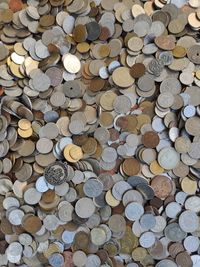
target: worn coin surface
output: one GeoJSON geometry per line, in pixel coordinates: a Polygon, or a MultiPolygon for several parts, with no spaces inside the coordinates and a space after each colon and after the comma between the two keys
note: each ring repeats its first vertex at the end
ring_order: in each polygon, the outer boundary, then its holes
{"type": "Polygon", "coordinates": [[[45,167],[44,176],[48,183],[52,184],[53,185],[59,185],[65,182],[67,178],[67,166],[61,162],[57,162],[53,163],[46,168],[45,167]]]}

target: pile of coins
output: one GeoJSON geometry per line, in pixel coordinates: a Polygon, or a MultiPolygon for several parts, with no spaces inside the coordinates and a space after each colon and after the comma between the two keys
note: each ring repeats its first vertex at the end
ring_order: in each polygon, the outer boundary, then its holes
{"type": "Polygon", "coordinates": [[[1,206],[0,221],[0,266],[42,267],[46,266],[63,267],[200,267],[200,261],[200,120],[200,0],[195,0],[67,0],[0,0],[0,99],[0,202],[1,206]]]}

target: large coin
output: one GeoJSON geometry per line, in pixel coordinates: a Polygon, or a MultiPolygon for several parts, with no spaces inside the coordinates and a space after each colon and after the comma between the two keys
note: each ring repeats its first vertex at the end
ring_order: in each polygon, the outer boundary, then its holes
{"type": "Polygon", "coordinates": [[[60,185],[64,183],[67,179],[67,167],[64,163],[60,162],[56,162],[51,164],[45,169],[44,174],[44,176],[48,183],[55,186],[56,185],[60,185]]]}

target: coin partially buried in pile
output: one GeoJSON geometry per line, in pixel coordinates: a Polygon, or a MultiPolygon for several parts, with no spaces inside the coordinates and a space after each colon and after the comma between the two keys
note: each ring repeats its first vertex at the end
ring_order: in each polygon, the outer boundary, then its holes
{"type": "Polygon", "coordinates": [[[47,266],[58,267],[200,267],[200,115],[200,0],[136,0],[1,0],[0,5],[0,146],[0,266],[40,267],[47,266]]]}

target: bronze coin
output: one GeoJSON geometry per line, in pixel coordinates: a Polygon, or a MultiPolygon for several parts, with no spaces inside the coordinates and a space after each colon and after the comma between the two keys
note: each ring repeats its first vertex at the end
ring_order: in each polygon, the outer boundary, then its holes
{"type": "Polygon", "coordinates": [[[159,36],[155,38],[155,44],[160,48],[164,50],[173,50],[175,47],[175,37],[172,35],[166,35],[168,36],[161,35],[163,36],[159,36]]]}
{"type": "Polygon", "coordinates": [[[151,186],[153,189],[156,197],[161,198],[159,199],[164,199],[168,197],[172,191],[173,187],[171,179],[166,176],[162,175],[157,175],[159,176],[155,176],[151,181],[151,186]]]}
{"type": "Polygon", "coordinates": [[[104,41],[106,41],[110,36],[110,32],[108,28],[106,27],[101,27],[101,32],[99,38],[99,40],[104,41]]]}
{"type": "Polygon", "coordinates": [[[159,144],[160,140],[160,139],[157,133],[152,131],[148,131],[150,132],[146,132],[142,137],[142,142],[144,145],[145,146],[148,148],[154,148],[159,144]]]}
{"type": "Polygon", "coordinates": [[[145,64],[139,63],[137,63],[133,65],[130,70],[130,73],[133,78],[138,78],[144,75],[145,73],[145,69],[146,69],[144,65],[145,64]]]}
{"type": "Polygon", "coordinates": [[[177,242],[178,243],[174,243],[168,246],[170,247],[168,249],[170,254],[174,259],[180,252],[184,252],[184,248],[182,244],[177,242]]]}
{"type": "Polygon", "coordinates": [[[129,159],[125,159],[122,165],[123,167],[123,171],[124,171],[126,175],[131,176],[133,176],[139,173],[140,169],[140,164],[138,160],[133,158],[127,158],[129,159]]]}
{"type": "Polygon", "coordinates": [[[23,219],[22,225],[25,230],[30,233],[34,234],[40,230],[42,226],[42,223],[39,217],[32,215],[28,217],[24,220],[23,219]]]}
{"type": "Polygon", "coordinates": [[[20,0],[10,0],[9,3],[9,8],[14,12],[16,12],[22,10],[23,6],[23,2],[20,0]]]}
{"type": "Polygon", "coordinates": [[[87,31],[85,25],[82,25],[80,24],[78,25],[74,28],[73,35],[74,40],[78,43],[83,42],[87,39],[87,31]]]}
{"type": "Polygon", "coordinates": [[[96,78],[92,79],[89,85],[88,89],[92,91],[92,92],[96,92],[101,91],[104,87],[106,83],[106,81],[100,78],[96,78]]]}
{"type": "Polygon", "coordinates": [[[176,264],[177,262],[178,266],[183,267],[192,267],[193,265],[193,263],[190,256],[187,252],[180,252],[176,257],[176,264]]]}
{"type": "Polygon", "coordinates": [[[55,191],[53,190],[48,190],[48,191],[43,193],[42,197],[42,201],[44,201],[46,203],[52,203],[54,201],[55,197],[55,191]]]}

